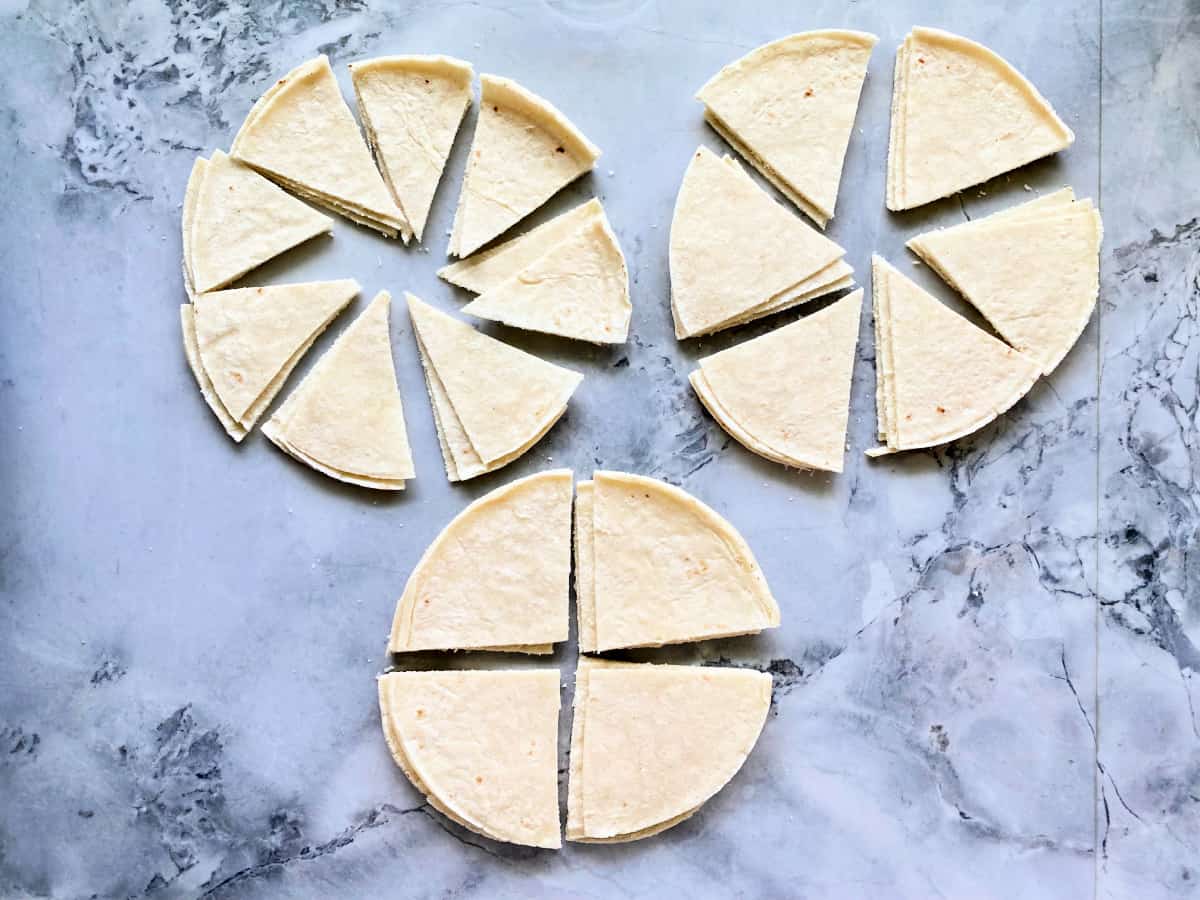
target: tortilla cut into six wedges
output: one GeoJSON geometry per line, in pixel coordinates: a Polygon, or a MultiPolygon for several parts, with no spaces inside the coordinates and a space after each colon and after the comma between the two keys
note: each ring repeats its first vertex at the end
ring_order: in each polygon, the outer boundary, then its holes
{"type": "Polygon", "coordinates": [[[979,43],[938,29],[917,27],[908,35],[897,53],[888,162],[887,207],[892,210],[913,209],[1067,148],[1075,137],[1036,88],[1004,59],[979,43]]]}
{"type": "Polygon", "coordinates": [[[559,672],[555,670],[411,671],[383,674],[378,681],[380,711],[386,740],[395,762],[433,807],[464,827],[497,841],[554,849],[561,847],[558,798],[557,740],[560,699],[559,672]]]}
{"type": "Polygon", "coordinates": [[[873,35],[856,31],[822,30],[795,34],[761,46],[720,70],[695,96],[705,105],[705,118],[748,162],[823,229],[834,212],[845,157],[871,52],[878,39],[873,35]]]}

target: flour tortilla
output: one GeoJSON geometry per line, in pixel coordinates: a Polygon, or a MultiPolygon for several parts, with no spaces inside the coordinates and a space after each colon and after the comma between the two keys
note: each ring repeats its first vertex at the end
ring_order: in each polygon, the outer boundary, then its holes
{"type": "Polygon", "coordinates": [[[447,56],[385,56],[349,65],[360,115],[371,147],[388,186],[417,240],[421,240],[432,202],[456,134],[470,102],[473,71],[470,64],[447,56]]]}
{"type": "Polygon", "coordinates": [[[392,237],[398,232],[408,235],[412,231],[376,168],[368,148],[342,96],[327,58],[323,55],[296,68],[267,91],[254,106],[231,146],[231,155],[306,198],[392,237]]]}
{"type": "Polygon", "coordinates": [[[465,314],[501,322],[511,326],[601,344],[618,344],[626,341],[632,310],[629,295],[629,280],[624,255],[603,213],[588,221],[554,247],[504,282],[482,294],[462,309],[465,314]]]}
{"type": "Polygon", "coordinates": [[[676,336],[680,339],[710,333],[757,310],[842,258],[843,250],[774,201],[731,161],[723,161],[702,146],[693,156],[680,189],[671,226],[669,261],[676,336]]]}
{"type": "Polygon", "coordinates": [[[855,31],[824,30],[795,34],[760,47],[725,67],[699,91],[696,98],[705,104],[707,120],[764,176],[822,228],[833,215],[843,165],[871,52],[878,39],[873,35],[855,31]]]}
{"type": "Polygon", "coordinates": [[[749,449],[769,459],[795,467],[842,472],[851,384],[863,295],[861,288],[817,313],[703,359],[690,378],[701,399],[722,425],[733,424],[729,432],[749,449]]]}
{"type": "Polygon", "coordinates": [[[388,651],[518,648],[567,640],[571,549],[572,473],[568,470],[553,470],[514,481],[478,499],[456,517],[431,544],[412,573],[397,606],[388,651]]]}
{"type": "Polygon", "coordinates": [[[466,257],[534,211],[559,190],[593,168],[601,152],[554,106],[511,80],[486,74],[482,75],[480,110],[448,249],[451,256],[466,257]]]}
{"type": "Polygon", "coordinates": [[[779,610],[752,552],[740,534],[718,514],[682,490],[653,479],[623,473],[598,471],[593,475],[593,586],[596,651],[652,646],[753,633],[779,625],[779,610]]]}
{"type": "Polygon", "coordinates": [[[1001,57],[980,44],[944,31],[917,27],[906,38],[898,60],[893,113],[901,118],[893,128],[889,160],[888,208],[895,210],[911,209],[956,192],[1069,147],[1075,137],[1035,87],[1001,57]]]}
{"type": "Polygon", "coordinates": [[[574,556],[577,615],[578,644],[580,652],[596,652],[595,595],[594,552],[594,482],[583,481],[577,484],[574,508],[574,556]]]}
{"type": "Polygon", "coordinates": [[[191,260],[191,238],[196,198],[209,162],[201,157],[197,157],[190,173],[182,205],[181,224],[181,244],[183,256],[183,273],[185,289],[190,301],[194,299],[196,293],[191,260]]]}
{"type": "Polygon", "coordinates": [[[393,672],[380,677],[378,684],[382,725],[387,743],[397,764],[434,807],[468,829],[498,841],[552,849],[561,847],[557,778],[557,737],[560,702],[559,676],[556,670],[430,671],[393,672]]]}
{"type": "Polygon", "coordinates": [[[203,398],[231,438],[239,442],[247,435],[248,429],[244,427],[231,416],[219,399],[211,382],[200,361],[195,329],[194,308],[190,302],[180,306],[181,326],[186,358],[190,369],[200,389],[203,398]]]}

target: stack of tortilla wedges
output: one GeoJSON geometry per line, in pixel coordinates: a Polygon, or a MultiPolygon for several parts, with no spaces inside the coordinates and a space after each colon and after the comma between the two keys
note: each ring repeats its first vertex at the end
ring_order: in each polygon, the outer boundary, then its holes
{"type": "MultiPolygon", "coordinates": [[[[568,801],[567,839],[600,842],[635,840],[661,831],[690,816],[737,773],[756,741],[771,703],[771,676],[755,670],[623,663],[583,656],[577,673],[568,801]]],[[[729,523],[689,494],[654,479],[600,470],[577,487],[574,548],[580,649],[586,653],[755,633],[779,624],[779,611],[748,545],[729,523]]],[[[462,825],[494,839],[542,847],[560,847],[555,753],[559,699],[557,671],[395,671],[379,678],[383,730],[397,764],[435,807],[462,825]]],[[[472,503],[443,530],[415,567],[397,607],[388,648],[393,654],[433,650],[483,650],[546,654],[567,637],[572,554],[572,473],[556,469],[513,482],[472,503]]]]}

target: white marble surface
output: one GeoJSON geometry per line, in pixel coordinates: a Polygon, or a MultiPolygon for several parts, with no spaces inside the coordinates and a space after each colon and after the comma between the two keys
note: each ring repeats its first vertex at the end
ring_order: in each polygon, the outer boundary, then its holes
{"type": "MultiPolygon", "coordinates": [[[[0,225],[0,897],[863,897],[1175,897],[1200,892],[1200,502],[1195,481],[1200,230],[1195,188],[1200,172],[1200,9],[1190,0],[977,4],[908,0],[880,8],[858,3],[497,2],[229,4],[226,0],[108,3],[0,2],[0,171],[6,186],[0,225]],[[344,63],[384,52],[448,52],[546,93],[606,151],[595,174],[553,201],[544,216],[594,193],[604,200],[634,275],[634,341],[613,351],[495,331],[588,375],[567,417],[535,451],[497,475],[454,488],[445,482],[407,318],[398,310],[392,328],[419,478],[397,499],[341,487],[292,463],[257,435],[235,448],[200,401],[179,347],[179,204],[193,156],[228,144],[251,102],[273,79],[319,50],[344,63]],[[784,627],[768,635],[644,656],[759,666],[776,676],[775,712],[745,770],[693,820],[642,844],[542,852],[491,844],[433,813],[392,765],[380,734],[373,692],[393,603],[419,553],[456,510],[489,488],[550,465],[626,468],[679,482],[728,516],[749,538],[783,607],[784,627]],[[743,451],[705,416],[685,380],[697,357],[768,326],[682,346],[670,336],[665,253],[670,210],[687,158],[698,142],[719,148],[690,95],[713,71],[753,46],[791,31],[835,25],[879,34],[831,234],[861,274],[877,250],[907,269],[902,242],[918,229],[984,213],[1065,183],[1100,202],[1106,225],[1102,310],[1061,368],[996,425],[947,449],[872,463],[873,346],[864,316],[845,475],[791,474],[743,451]],[[914,214],[888,215],[882,204],[892,52],[911,24],[939,25],[985,41],[1028,73],[1078,134],[1071,151],[914,214]]],[[[447,310],[463,298],[437,280],[466,146],[460,138],[422,249],[404,249],[339,220],[333,237],[288,254],[262,271],[262,281],[355,276],[365,291],[410,289],[447,310]]],[[[925,268],[912,275],[952,305],[960,304],[925,268]]],[[[573,644],[556,653],[568,701],[573,644]]]]}

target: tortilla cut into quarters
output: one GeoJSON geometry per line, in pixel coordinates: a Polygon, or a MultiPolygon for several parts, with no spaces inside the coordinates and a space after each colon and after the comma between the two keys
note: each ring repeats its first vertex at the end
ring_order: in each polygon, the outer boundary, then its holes
{"type": "Polygon", "coordinates": [[[461,121],[471,101],[472,67],[467,63],[447,56],[390,56],[349,64],[359,111],[369,142],[386,182],[417,240],[421,240],[433,199],[461,121]]]}
{"type": "Polygon", "coordinates": [[[381,291],[369,306],[338,338],[264,427],[264,433],[276,444],[305,463],[316,462],[327,475],[367,486],[398,490],[415,474],[392,357],[389,324],[390,294],[381,291]]]}
{"type": "Polygon", "coordinates": [[[588,221],[557,245],[504,282],[481,295],[462,309],[464,314],[501,322],[511,326],[601,344],[617,344],[626,341],[632,310],[629,294],[629,281],[624,255],[603,213],[588,221]]]}
{"type": "Polygon", "coordinates": [[[551,849],[561,848],[558,800],[557,741],[560,690],[558,669],[548,670],[406,671],[382,675],[377,682],[383,731],[394,760],[414,785],[443,814],[472,831],[498,841],[551,849]]]}
{"type": "Polygon", "coordinates": [[[889,409],[884,430],[889,450],[905,450],[936,446],[974,432],[1006,411],[1029,390],[1041,372],[1037,362],[989,335],[936,300],[879,257],[873,257],[873,276],[881,293],[880,306],[887,343],[884,382],[885,401],[889,409]]]}
{"type": "Polygon", "coordinates": [[[302,196],[389,236],[411,231],[374,164],[368,148],[341,93],[327,57],[323,55],[296,68],[269,89],[254,105],[231,146],[231,155],[302,196]]]}
{"type": "Polygon", "coordinates": [[[851,382],[863,295],[861,288],[817,313],[700,360],[700,367],[690,375],[693,386],[716,419],[751,451],[793,467],[841,472],[843,467],[851,382]]]}
{"type": "Polygon", "coordinates": [[[592,567],[594,583],[590,591],[595,614],[595,651],[653,646],[754,633],[779,625],[779,610],[747,542],[727,521],[686,492],[654,479],[624,473],[597,471],[593,477],[592,567]]]}
{"type": "Polygon", "coordinates": [[[601,152],[563,114],[542,98],[508,79],[482,74],[480,110],[454,222],[448,251],[451,256],[465,257],[504,232],[539,207],[561,188],[592,169],[601,152]]]}
{"type": "Polygon", "coordinates": [[[942,30],[914,27],[898,52],[888,178],[888,208],[896,211],[918,207],[1067,148],[1075,137],[1036,88],[1005,60],[980,44],[942,30]]]}
{"type": "Polygon", "coordinates": [[[795,34],[760,47],[721,69],[695,96],[706,106],[705,117],[759,172],[822,228],[833,215],[844,161],[871,52],[878,39],[873,35],[856,31],[824,30],[795,34]]]}
{"type": "Polygon", "coordinates": [[[459,514],[431,544],[412,573],[397,606],[388,649],[394,653],[421,650],[490,649],[500,648],[523,649],[526,645],[549,644],[567,640],[571,547],[572,474],[569,470],[552,470],[514,481],[478,499],[459,514]]]}
{"type": "Polygon", "coordinates": [[[771,302],[842,258],[845,251],[770,198],[732,160],[724,161],[703,146],[694,153],[679,191],[671,227],[669,258],[673,312],[677,339],[699,336],[757,316],[762,308],[776,311],[771,302]]]}
{"type": "Polygon", "coordinates": [[[202,397],[230,436],[239,443],[249,431],[237,422],[223,406],[200,360],[195,330],[194,307],[190,302],[180,306],[182,332],[186,358],[190,369],[201,391],[202,397]]]}
{"type": "Polygon", "coordinates": [[[770,707],[772,680],[769,674],[747,669],[689,666],[615,663],[584,658],[579,665],[575,719],[579,740],[572,734],[571,782],[568,793],[568,840],[606,842],[634,840],[654,834],[689,817],[734,778],[758,740],[770,707]]]}

